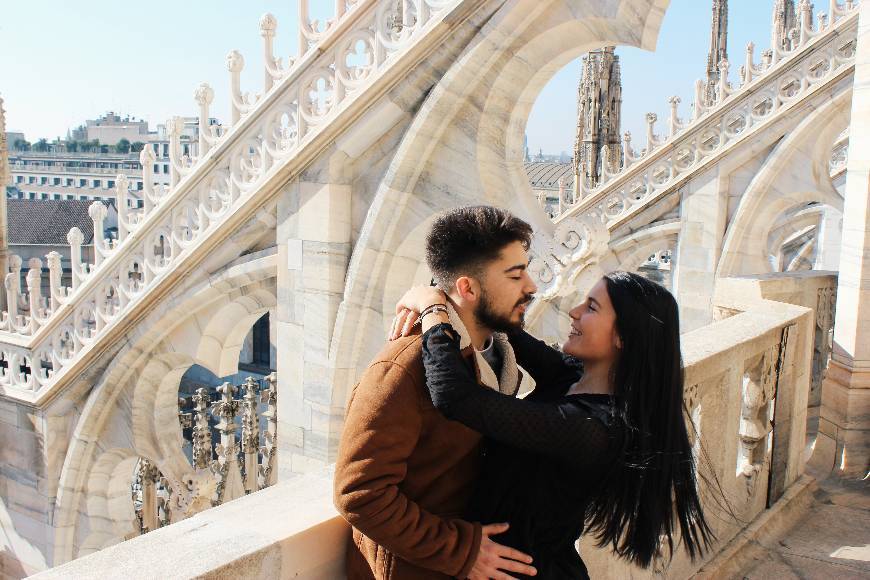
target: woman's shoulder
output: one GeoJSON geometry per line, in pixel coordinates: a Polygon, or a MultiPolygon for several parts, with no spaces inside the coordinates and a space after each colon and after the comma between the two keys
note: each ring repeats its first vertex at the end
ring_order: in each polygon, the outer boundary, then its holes
{"type": "Polygon", "coordinates": [[[617,399],[613,395],[597,393],[574,393],[564,395],[564,399],[573,405],[579,407],[587,414],[601,421],[605,427],[618,427],[623,423],[617,399]]]}

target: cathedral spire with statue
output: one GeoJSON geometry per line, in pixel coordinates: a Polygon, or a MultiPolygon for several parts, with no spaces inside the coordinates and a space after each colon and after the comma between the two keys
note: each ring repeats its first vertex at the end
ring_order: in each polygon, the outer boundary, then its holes
{"type": "Polygon", "coordinates": [[[797,29],[798,25],[794,0],[775,0],[773,13],[772,34],[772,41],[778,43],[781,50],[792,50],[792,31],[797,29]]]}
{"type": "MultiPolygon", "coordinates": [[[[0,97],[0,271],[5,275],[7,271],[8,239],[7,216],[7,197],[6,188],[10,183],[10,178],[7,137],[4,104],[2,97],[0,97]]],[[[5,299],[0,299],[0,303],[5,304],[5,299]]]]}
{"type": "Polygon", "coordinates": [[[727,0],[713,0],[712,9],[710,52],[708,53],[707,68],[706,98],[708,103],[712,103],[716,100],[717,88],[721,75],[720,70],[721,64],[727,61],[727,19],[728,9],[727,0]]]}
{"type": "Polygon", "coordinates": [[[621,74],[619,60],[612,46],[590,52],[583,58],[582,75],[578,90],[578,114],[574,153],[574,183],[575,193],[581,190],[581,183],[591,188],[598,184],[601,178],[603,165],[607,163],[609,171],[614,172],[620,168],[622,163],[622,148],[620,134],[622,94],[621,74]]]}

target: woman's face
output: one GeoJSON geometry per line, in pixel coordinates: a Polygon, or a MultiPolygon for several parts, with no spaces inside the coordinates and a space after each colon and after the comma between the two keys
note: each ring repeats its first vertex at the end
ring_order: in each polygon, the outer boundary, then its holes
{"type": "Polygon", "coordinates": [[[589,292],[586,300],[571,310],[569,314],[571,321],[571,331],[563,346],[563,351],[585,362],[613,362],[616,358],[621,342],[615,326],[616,315],[608,294],[605,280],[601,279],[589,292]]]}

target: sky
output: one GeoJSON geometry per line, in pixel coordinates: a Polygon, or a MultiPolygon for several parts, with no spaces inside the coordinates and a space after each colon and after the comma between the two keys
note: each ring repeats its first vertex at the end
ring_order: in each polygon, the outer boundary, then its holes
{"type": "MultiPolygon", "coordinates": [[[[27,3],[4,0],[0,15],[0,93],[7,111],[7,130],[24,132],[28,140],[64,138],[68,130],[108,111],[148,120],[152,128],[174,115],[196,115],[198,111],[192,95],[200,82],[207,81],[216,91],[210,114],[222,120],[229,118],[229,77],[225,63],[226,53],[237,48],[247,60],[242,75],[243,91],[262,89],[262,42],[258,26],[260,16],[269,11],[278,18],[275,53],[284,56],[296,53],[296,1],[219,0],[124,2],[117,0],[35,0],[27,3]]],[[[658,112],[660,132],[668,115],[667,97],[678,94],[682,99],[681,114],[687,117],[695,79],[704,77],[710,36],[711,0],[671,0],[654,53],[626,47],[616,48],[621,60],[623,88],[623,131],[631,130],[638,149],[643,146],[645,130],[644,114],[649,111],[658,112]]],[[[556,154],[572,151],[576,121],[576,96],[581,67],[579,58],[558,72],[540,94],[527,123],[529,150],[556,154]]],[[[756,41],[756,62],[762,50],[768,47],[773,0],[730,0],[729,5],[729,54],[735,79],[749,40],[756,41]]],[[[330,15],[332,0],[312,1],[312,17],[330,15]]]]}

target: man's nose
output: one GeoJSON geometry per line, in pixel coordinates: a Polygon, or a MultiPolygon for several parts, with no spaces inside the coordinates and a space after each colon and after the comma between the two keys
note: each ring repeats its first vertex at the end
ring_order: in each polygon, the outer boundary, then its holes
{"type": "Polygon", "coordinates": [[[525,291],[528,294],[536,294],[538,290],[537,286],[534,282],[531,277],[527,275],[527,283],[525,291]]]}

